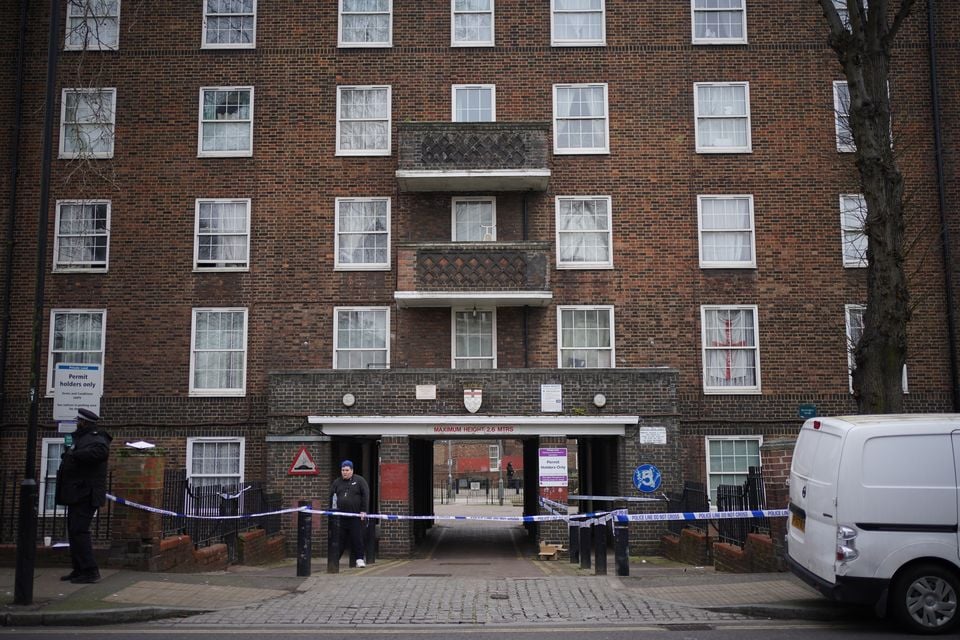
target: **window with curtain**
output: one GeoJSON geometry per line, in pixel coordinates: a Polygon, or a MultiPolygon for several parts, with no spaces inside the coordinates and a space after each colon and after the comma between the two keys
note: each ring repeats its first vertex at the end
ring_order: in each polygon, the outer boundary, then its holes
{"type": "Polygon", "coordinates": [[[564,46],[605,45],[605,0],[552,0],[552,46],[564,46]]]}
{"type": "Polygon", "coordinates": [[[494,0],[452,0],[452,46],[494,46],[494,0]]]}
{"type": "Polygon", "coordinates": [[[60,136],[60,158],[113,158],[116,97],[116,89],[110,88],[101,89],[64,89],[62,93],[62,106],[60,136]]]}
{"type": "Polygon", "coordinates": [[[471,197],[469,198],[452,198],[453,218],[453,241],[468,242],[496,241],[496,207],[494,198],[477,198],[471,197]]]}
{"type": "MultiPolygon", "coordinates": [[[[864,316],[867,306],[859,304],[847,304],[845,310],[848,368],[849,393],[854,393],[852,375],[856,367],[855,350],[864,332],[864,316]]],[[[904,363],[901,378],[902,393],[909,393],[907,367],[904,363]]]]}
{"type": "Polygon", "coordinates": [[[612,239],[611,200],[609,196],[582,197],[557,196],[556,203],[557,249],[558,253],[557,264],[558,268],[603,268],[612,267],[612,239]]]}
{"type": "Polygon", "coordinates": [[[391,137],[391,88],[387,86],[342,86],[337,88],[337,155],[390,155],[391,137]]]}
{"type": "Polygon", "coordinates": [[[194,309],[191,346],[191,374],[190,395],[235,396],[245,394],[247,308],[212,309],[194,309]]]}
{"type": "Polygon", "coordinates": [[[389,309],[385,307],[354,308],[350,307],[337,307],[334,311],[334,369],[372,369],[389,368],[389,309]]]}
{"type": "Polygon", "coordinates": [[[239,491],[242,487],[244,475],[244,450],[245,440],[241,437],[195,437],[187,439],[187,479],[192,487],[215,487],[239,491]]]}
{"type": "Polygon", "coordinates": [[[54,271],[73,270],[106,271],[108,263],[108,254],[110,215],[110,201],[58,201],[56,213],[56,234],[54,240],[54,271]]]}
{"type": "Polygon", "coordinates": [[[501,459],[500,452],[500,447],[497,443],[496,445],[488,445],[489,469],[492,472],[499,471],[501,459]]]}
{"type": "Polygon", "coordinates": [[[614,347],[614,323],[612,306],[558,306],[559,368],[611,368],[615,366],[614,347]]]}
{"type": "Polygon", "coordinates": [[[700,242],[700,267],[705,268],[752,268],[756,266],[755,255],[755,242],[753,208],[753,197],[748,195],[715,196],[701,195],[698,199],[700,242]]]}
{"type": "Polygon", "coordinates": [[[560,154],[599,153],[609,153],[608,134],[607,84],[591,84],[589,85],[554,85],[554,153],[560,154]]]}
{"type": "Polygon", "coordinates": [[[251,199],[220,199],[210,200],[198,199],[196,203],[194,268],[200,270],[246,270],[249,266],[249,235],[251,199]]]}
{"type": "Polygon", "coordinates": [[[39,504],[40,516],[53,515],[55,511],[65,513],[66,507],[56,505],[55,498],[57,473],[59,469],[62,454],[65,450],[64,438],[42,438],[40,483],[39,490],[39,504]]]}
{"type": "Polygon", "coordinates": [[[864,232],[864,225],[866,217],[866,202],[861,194],[841,194],[840,199],[843,266],[854,268],[867,266],[866,252],[867,248],[867,238],[864,232]]]}
{"type": "Polygon", "coordinates": [[[734,485],[741,486],[747,479],[749,467],[761,467],[760,448],[763,439],[759,436],[753,437],[741,437],[707,437],[707,474],[708,478],[711,504],[716,505],[717,495],[717,486],[722,485],[734,485]]]}
{"type": "Polygon", "coordinates": [[[691,4],[693,19],[693,44],[727,44],[746,43],[746,15],[745,0],[692,0],[691,4]]]}
{"type": "Polygon", "coordinates": [[[856,146],[849,120],[850,96],[848,83],[845,81],[833,81],[836,142],[838,152],[856,152],[856,146]]]}
{"type": "Polygon", "coordinates": [[[757,308],[753,306],[724,307],[702,306],[702,321],[704,392],[728,393],[747,392],[760,392],[760,376],[758,342],[757,308]]]}
{"type": "Polygon", "coordinates": [[[254,87],[227,87],[223,88],[200,88],[200,131],[198,157],[252,156],[253,112],[254,87]]]}
{"type": "Polygon", "coordinates": [[[256,0],[204,0],[203,29],[202,48],[255,48],[256,9],[256,0]]]}
{"type": "Polygon", "coordinates": [[[119,26],[120,0],[68,0],[66,10],[66,23],[65,50],[116,50],[119,45],[119,26]]]}
{"type": "Polygon", "coordinates": [[[339,47],[389,47],[392,43],[392,0],[340,0],[339,23],[339,47]]]}
{"type": "Polygon", "coordinates": [[[54,393],[55,373],[56,365],[60,363],[75,364],[104,364],[106,310],[59,310],[55,309],[51,311],[50,348],[48,359],[48,371],[47,392],[49,396],[54,393]]]}
{"type": "Polygon", "coordinates": [[[453,97],[453,122],[492,122],[496,120],[495,101],[495,85],[453,85],[452,91],[453,97]]]}
{"type": "Polygon", "coordinates": [[[335,267],[346,269],[390,269],[390,198],[336,198],[336,208],[335,267]]]}
{"type": "Polygon", "coordinates": [[[496,369],[495,330],[495,310],[474,310],[453,311],[453,369],[496,369]]]}
{"type": "Polygon", "coordinates": [[[696,125],[696,149],[698,153],[735,153],[751,151],[749,92],[748,83],[696,83],[694,87],[695,95],[696,125]]]}

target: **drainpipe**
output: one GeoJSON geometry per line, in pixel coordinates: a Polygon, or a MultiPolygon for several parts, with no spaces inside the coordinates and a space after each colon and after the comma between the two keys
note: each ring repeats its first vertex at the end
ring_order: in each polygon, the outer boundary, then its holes
{"type": "MultiPolygon", "coordinates": [[[[523,369],[529,368],[528,320],[529,306],[523,306],[522,329],[523,353],[523,369]]],[[[528,203],[529,191],[525,191],[523,195],[522,204],[522,237],[524,241],[528,241],[528,203]]]]}
{"type": "Polygon", "coordinates": [[[29,0],[20,0],[18,43],[16,54],[16,75],[14,104],[15,108],[10,155],[10,205],[6,228],[5,257],[5,266],[3,292],[2,327],[0,331],[0,422],[2,422],[5,406],[5,378],[11,318],[11,303],[13,276],[14,240],[17,203],[17,188],[19,169],[20,145],[20,135],[22,123],[23,80],[26,43],[27,19],[29,0]]]}
{"type": "Polygon", "coordinates": [[[927,0],[928,16],[928,28],[932,114],[934,123],[935,153],[937,172],[937,185],[941,232],[941,246],[943,255],[948,344],[953,412],[960,412],[960,375],[958,375],[958,345],[957,338],[956,305],[954,300],[953,261],[946,210],[946,201],[944,177],[942,126],[940,115],[940,103],[936,49],[935,18],[936,11],[935,0],[927,0]]]}

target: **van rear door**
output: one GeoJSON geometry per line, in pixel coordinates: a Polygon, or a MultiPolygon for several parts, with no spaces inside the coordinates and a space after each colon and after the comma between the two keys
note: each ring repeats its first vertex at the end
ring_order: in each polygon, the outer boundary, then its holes
{"type": "Polygon", "coordinates": [[[836,527],[836,508],[837,486],[844,430],[817,420],[808,420],[801,429],[794,452],[790,477],[790,516],[788,526],[788,551],[791,558],[800,565],[829,583],[835,583],[836,527]]]}
{"type": "MultiPolygon", "coordinates": [[[[952,437],[955,473],[957,488],[957,498],[958,514],[960,514],[960,430],[956,430],[952,432],[952,437]]],[[[958,530],[958,560],[960,560],[960,530],[958,530]]]]}

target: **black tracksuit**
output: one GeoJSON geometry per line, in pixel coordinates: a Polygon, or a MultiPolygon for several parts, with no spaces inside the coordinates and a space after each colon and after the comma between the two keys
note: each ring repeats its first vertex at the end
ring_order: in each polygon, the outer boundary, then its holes
{"type": "MultiPolygon", "coordinates": [[[[350,479],[346,480],[341,477],[335,479],[331,485],[330,492],[331,507],[337,511],[353,513],[367,512],[369,507],[369,489],[365,480],[355,472],[350,479]]],[[[348,543],[351,549],[351,559],[356,560],[365,558],[365,550],[363,530],[366,523],[358,517],[340,516],[340,529],[341,553],[348,543]]]]}

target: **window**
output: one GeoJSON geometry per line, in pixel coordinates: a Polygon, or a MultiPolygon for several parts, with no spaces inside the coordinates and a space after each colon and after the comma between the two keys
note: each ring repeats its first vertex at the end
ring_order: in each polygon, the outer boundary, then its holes
{"type": "Polygon", "coordinates": [[[730,153],[751,152],[750,110],[749,105],[749,83],[696,83],[694,87],[696,122],[696,152],[701,153],[730,153]]]}
{"type": "Polygon", "coordinates": [[[55,499],[57,474],[60,465],[61,457],[65,450],[64,438],[42,438],[40,483],[39,490],[39,511],[41,517],[52,515],[57,511],[64,513],[67,507],[57,507],[55,499]]]}
{"type": "Polygon", "coordinates": [[[453,369],[496,369],[496,317],[495,310],[453,310],[453,369]]]}
{"type": "Polygon", "coordinates": [[[253,156],[253,121],[254,87],[200,88],[200,124],[198,157],[210,157],[253,156]]]}
{"type": "Polygon", "coordinates": [[[247,270],[249,266],[250,216],[251,199],[197,199],[195,206],[195,229],[194,270],[247,270]]]}
{"type": "Polygon", "coordinates": [[[451,0],[452,10],[452,31],[451,46],[494,46],[494,0],[451,0]]]}
{"type": "Polygon", "coordinates": [[[557,268],[609,268],[613,266],[612,247],[611,200],[609,196],[569,197],[559,195],[556,199],[557,257],[557,268]]]}
{"type": "Polygon", "coordinates": [[[499,471],[501,459],[500,454],[500,446],[497,444],[493,445],[488,445],[489,469],[492,472],[499,471]]]}
{"type": "Polygon", "coordinates": [[[592,154],[609,153],[609,127],[607,111],[607,84],[595,84],[591,85],[554,85],[554,154],[592,154]]]}
{"type": "Polygon", "coordinates": [[[465,242],[496,241],[496,202],[494,198],[484,197],[452,198],[453,220],[453,227],[452,231],[453,241],[465,242]]]}
{"type": "Polygon", "coordinates": [[[605,0],[551,0],[552,12],[552,46],[583,46],[587,45],[600,46],[605,45],[605,0]]]}
{"type": "Polygon", "coordinates": [[[698,218],[700,238],[700,268],[752,268],[756,267],[753,204],[753,197],[749,195],[731,195],[727,196],[699,195],[698,200],[698,218]]]}
{"type": "Polygon", "coordinates": [[[392,0],[339,0],[340,5],[339,18],[339,47],[390,47],[392,43],[392,0]]]}
{"type": "Polygon", "coordinates": [[[335,268],[342,269],[390,270],[390,198],[337,198],[335,202],[336,209],[335,268]]]}
{"type": "Polygon", "coordinates": [[[757,306],[701,306],[702,324],[704,386],[705,393],[739,393],[760,391],[760,378],[757,313],[757,306]]]}
{"type": "Polygon", "coordinates": [[[47,395],[53,395],[54,389],[56,364],[60,363],[75,364],[103,364],[104,358],[106,310],[55,310],[51,310],[50,349],[48,359],[47,395]]]}
{"type": "Polygon", "coordinates": [[[389,368],[389,307],[335,307],[334,312],[334,369],[378,369],[389,368]]]}
{"type": "Polygon", "coordinates": [[[56,234],[54,240],[54,271],[80,270],[102,272],[107,270],[111,203],[107,201],[58,201],[56,212],[56,234]]]}
{"type": "Polygon", "coordinates": [[[67,4],[66,23],[65,50],[116,50],[119,45],[119,24],[120,0],[69,0],[67,4]]]}
{"type": "MultiPolygon", "coordinates": [[[[847,6],[847,0],[833,0],[833,3],[839,15],[841,22],[847,30],[851,30],[850,15],[847,6]]],[[[864,0],[863,5],[865,12],[868,8],[868,0],[864,0]]]]}
{"type": "Polygon", "coordinates": [[[691,5],[693,17],[693,44],[747,44],[745,0],[692,0],[691,5]]]}
{"type": "Polygon", "coordinates": [[[254,48],[256,32],[256,0],[204,0],[203,29],[202,48],[254,48]]]}
{"type": "Polygon", "coordinates": [[[614,310],[612,306],[558,306],[559,368],[615,368],[614,345],[614,310]]]}
{"type": "Polygon", "coordinates": [[[849,87],[847,81],[833,81],[835,125],[836,143],[838,152],[856,152],[856,147],[849,119],[850,98],[849,87]]]}
{"type": "Polygon", "coordinates": [[[844,267],[863,267],[867,266],[866,252],[867,248],[867,238],[864,232],[864,225],[867,211],[865,199],[859,194],[841,194],[840,200],[842,240],[843,262],[844,267]]]}
{"type": "MultiPolygon", "coordinates": [[[[845,305],[847,348],[848,368],[849,390],[851,395],[854,391],[852,374],[856,367],[855,350],[864,332],[864,316],[867,306],[858,304],[845,305]]],[[[907,369],[906,363],[902,369],[901,384],[903,393],[909,393],[907,369]]]]}
{"type": "Polygon", "coordinates": [[[760,450],[762,440],[761,436],[749,437],[730,436],[726,437],[708,437],[706,438],[707,458],[707,474],[708,478],[711,504],[716,506],[717,494],[717,487],[721,485],[733,485],[742,486],[747,478],[749,467],[761,467],[760,450]]]}
{"type": "Polygon", "coordinates": [[[357,155],[361,156],[390,155],[391,151],[391,88],[387,86],[343,86],[337,88],[337,142],[336,155],[357,155]]]}
{"type": "Polygon", "coordinates": [[[101,89],[64,89],[62,95],[62,105],[59,158],[113,158],[116,99],[116,90],[111,87],[101,89]]]}
{"type": "Polygon", "coordinates": [[[453,110],[452,117],[454,122],[492,122],[496,120],[495,99],[495,85],[452,85],[452,100],[453,110]]]}
{"type": "Polygon", "coordinates": [[[191,347],[190,396],[245,396],[247,312],[246,308],[199,308],[193,310],[191,347]]]}
{"type": "Polygon", "coordinates": [[[241,489],[244,478],[244,459],[245,439],[241,437],[187,437],[187,478],[192,488],[205,487],[241,489]]]}

